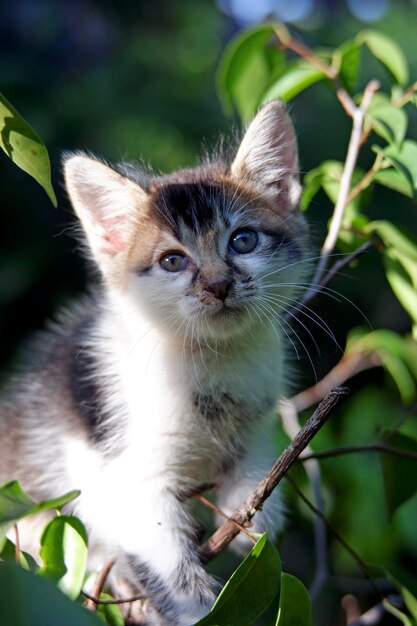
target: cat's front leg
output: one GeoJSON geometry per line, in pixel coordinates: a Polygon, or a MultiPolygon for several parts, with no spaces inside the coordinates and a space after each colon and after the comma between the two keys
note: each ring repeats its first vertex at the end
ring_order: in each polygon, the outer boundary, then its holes
{"type": "MultiPolygon", "coordinates": [[[[217,506],[230,517],[234,510],[242,505],[271,468],[275,460],[273,441],[273,430],[269,425],[264,423],[255,430],[248,442],[245,452],[228,471],[220,477],[217,499],[217,506]]],[[[283,528],[285,520],[285,508],[281,491],[278,487],[265,502],[261,510],[256,513],[248,530],[260,533],[266,532],[273,541],[277,533],[283,528]]],[[[249,538],[242,531],[231,543],[232,548],[241,553],[247,552],[252,545],[249,538]]],[[[224,522],[224,518],[218,515],[215,522],[220,525],[224,522]]]]}
{"type": "Polygon", "coordinates": [[[127,515],[118,517],[117,526],[104,529],[108,543],[115,540],[108,537],[117,531],[117,542],[121,556],[118,563],[117,573],[131,589],[134,594],[143,593],[148,598],[145,622],[147,626],[190,626],[208,613],[216,598],[216,583],[205,571],[200,562],[194,535],[194,523],[183,501],[165,490],[158,492],[153,490],[152,496],[138,493],[136,501],[144,504],[130,503],[127,515]]]}

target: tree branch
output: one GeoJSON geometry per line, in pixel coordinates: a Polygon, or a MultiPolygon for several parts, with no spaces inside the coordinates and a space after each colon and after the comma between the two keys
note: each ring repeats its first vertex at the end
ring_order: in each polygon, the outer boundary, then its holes
{"type": "Polygon", "coordinates": [[[299,460],[303,462],[312,459],[324,459],[353,453],[370,452],[380,452],[411,459],[417,461],[417,452],[410,450],[393,446],[386,445],[384,442],[373,442],[375,443],[353,446],[346,446],[313,453],[309,453],[304,455],[300,455],[299,460]]]}
{"type": "Polygon", "coordinates": [[[381,596],[379,589],[374,584],[372,578],[369,573],[366,565],[362,559],[350,545],[348,544],[327,519],[322,512],[317,509],[302,492],[292,478],[288,474],[284,477],[291,485],[297,494],[314,514],[320,517],[337,540],[353,558],[364,575],[376,593],[381,596]]]}
{"type": "MultiPolygon", "coordinates": [[[[320,516],[314,516],[313,520],[314,536],[315,564],[315,572],[311,583],[309,589],[312,600],[316,598],[320,590],[324,584],[328,576],[328,553],[327,528],[320,516]]],[[[316,459],[312,458],[303,465],[306,471],[311,484],[314,504],[319,511],[324,514],[324,501],[322,493],[321,474],[321,470],[319,462],[316,459]]],[[[279,405],[279,411],[281,415],[283,427],[285,431],[293,440],[300,428],[297,410],[293,401],[290,400],[286,401],[281,401],[279,405]]],[[[304,453],[308,455],[313,452],[310,446],[306,446],[304,453]]]]}
{"type": "MultiPolygon", "coordinates": [[[[320,404],[293,440],[282,453],[269,472],[242,506],[234,511],[232,518],[238,525],[245,525],[262,506],[264,502],[276,487],[311,440],[328,420],[331,413],[339,402],[349,391],[345,388],[337,388],[332,390],[320,404]]],[[[226,521],[210,538],[206,543],[201,546],[201,557],[204,562],[208,562],[221,552],[240,531],[230,521],[226,521]]]]}
{"type": "MultiPolygon", "coordinates": [[[[379,87],[379,83],[375,80],[371,80],[366,87],[359,108],[355,105],[349,95],[350,103],[354,108],[352,109],[353,125],[344,167],[340,183],[338,198],[335,206],[331,223],[327,236],[322,247],[320,260],[312,282],[313,285],[319,284],[325,271],[328,259],[336,244],[341,227],[344,213],[351,185],[353,175],[362,141],[362,133],[365,115],[374,94],[379,87]]],[[[315,292],[315,288],[307,290],[301,302],[302,305],[309,300],[315,292]]]]}
{"type": "Polygon", "coordinates": [[[105,562],[97,577],[97,579],[91,596],[83,592],[87,600],[85,604],[88,609],[95,611],[99,602],[97,601],[102,591],[108,576],[115,562],[114,557],[105,562]]]}
{"type": "Polygon", "coordinates": [[[345,355],[327,375],[317,383],[294,396],[291,400],[294,404],[298,413],[321,401],[329,392],[334,387],[342,385],[349,379],[362,371],[376,367],[381,364],[378,356],[374,353],[362,354],[345,355]]]}

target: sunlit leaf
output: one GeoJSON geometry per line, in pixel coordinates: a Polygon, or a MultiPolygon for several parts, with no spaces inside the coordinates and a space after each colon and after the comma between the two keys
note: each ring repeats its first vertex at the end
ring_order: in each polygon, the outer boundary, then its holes
{"type": "Polygon", "coordinates": [[[269,41],[276,38],[274,28],[270,25],[262,25],[245,31],[233,39],[227,47],[220,61],[217,74],[217,85],[219,96],[226,112],[230,115],[234,108],[238,111],[243,121],[248,121],[256,111],[275,72],[283,66],[284,60],[284,53],[276,47],[272,48],[267,45],[269,41]]]}
{"type": "Polygon", "coordinates": [[[372,124],[375,132],[389,143],[400,145],[406,134],[408,122],[407,116],[404,110],[394,107],[390,102],[380,98],[374,98],[367,112],[367,122],[372,124]]]}
{"type": "Polygon", "coordinates": [[[281,567],[279,555],[275,547],[264,534],[258,541],[251,551],[226,584],[209,614],[198,622],[198,626],[215,626],[219,625],[236,626],[246,626],[253,623],[267,609],[279,592],[280,587],[281,567]]]}
{"type": "Polygon", "coordinates": [[[416,287],[410,278],[410,275],[406,272],[402,263],[388,254],[384,254],[384,263],[386,275],[392,289],[399,301],[412,319],[414,324],[417,325],[417,296],[416,287]]]}
{"type": "Polygon", "coordinates": [[[369,354],[374,353],[379,357],[381,364],[391,376],[396,384],[404,403],[409,403],[413,401],[416,395],[417,385],[417,346],[411,338],[403,337],[388,329],[381,329],[369,332],[366,328],[355,328],[349,333],[346,345],[346,354],[369,354]]]}
{"type": "Polygon", "coordinates": [[[387,248],[389,248],[399,255],[406,257],[417,263],[417,243],[407,234],[402,231],[394,224],[386,220],[376,220],[369,223],[365,229],[367,233],[376,233],[382,240],[387,248]]]}
{"type": "Polygon", "coordinates": [[[409,73],[407,61],[401,49],[395,41],[386,35],[373,30],[366,30],[359,33],[356,39],[360,43],[366,44],[371,52],[389,71],[397,82],[401,85],[405,85],[409,79],[409,73]]]}
{"type": "Polygon", "coordinates": [[[286,573],[282,573],[281,580],[281,587],[279,608],[276,626],[312,626],[311,604],[309,594],[306,588],[300,580],[294,576],[286,573]]]}
{"type": "Polygon", "coordinates": [[[361,53],[361,45],[356,39],[347,41],[335,50],[333,57],[333,66],[336,70],[344,87],[350,92],[355,90],[360,69],[361,53]]]}
{"type": "Polygon", "coordinates": [[[380,153],[405,179],[409,183],[413,196],[415,195],[417,188],[417,142],[408,139],[403,141],[400,146],[390,145],[382,149],[378,146],[373,146],[372,149],[376,152],[380,153]]]}
{"type": "Polygon", "coordinates": [[[30,175],[41,185],[48,195],[54,205],[57,206],[57,202],[51,181],[51,171],[49,158],[47,150],[45,146],[41,140],[27,123],[18,113],[2,94],[0,94],[0,146],[15,164],[30,175]]]}
{"type": "MultiPolygon", "coordinates": [[[[125,622],[120,606],[116,604],[99,604],[97,608],[97,613],[103,620],[108,626],[125,626],[125,622]]],[[[112,596],[106,593],[100,593],[100,600],[113,600],[112,596]]]]}
{"type": "Polygon", "coordinates": [[[58,587],[71,599],[75,599],[79,596],[84,580],[87,561],[87,536],[85,528],[78,518],[70,516],[59,516],[51,520],[44,530],[41,539],[41,545],[40,554],[43,564],[39,574],[56,582],[58,587]]]}
{"type": "Polygon", "coordinates": [[[410,183],[409,178],[404,177],[401,173],[396,170],[389,168],[390,169],[381,170],[377,171],[373,176],[373,181],[383,186],[387,187],[396,191],[402,194],[411,198],[414,196],[413,189],[410,183]]]}
{"type": "MultiPolygon", "coordinates": [[[[0,552],[0,560],[12,563],[16,563],[16,545],[12,541],[5,537],[0,552]]],[[[35,572],[38,570],[38,566],[36,562],[32,556],[26,552],[20,549],[19,552],[19,565],[24,568],[33,572],[35,572]]]]}
{"type": "Polygon", "coordinates": [[[384,599],[383,602],[384,606],[388,613],[392,615],[402,622],[404,626],[417,626],[417,622],[412,619],[397,607],[394,606],[388,599],[384,599]]]}
{"type": "Polygon", "coordinates": [[[6,563],[0,563],[0,624],[10,626],[103,626],[103,622],[94,614],[68,598],[52,583],[19,567],[6,563]]]}
{"type": "Polygon", "coordinates": [[[80,492],[75,490],[57,498],[40,502],[36,502],[25,493],[17,481],[12,481],[4,484],[0,488],[0,529],[6,529],[16,521],[22,518],[45,510],[54,509],[59,509],[72,500],[79,496],[80,492]]]}
{"type": "Polygon", "coordinates": [[[263,97],[263,102],[267,102],[274,99],[281,99],[286,101],[290,100],[310,86],[327,77],[324,73],[303,61],[297,61],[287,67],[286,71],[276,80],[263,97]]]}

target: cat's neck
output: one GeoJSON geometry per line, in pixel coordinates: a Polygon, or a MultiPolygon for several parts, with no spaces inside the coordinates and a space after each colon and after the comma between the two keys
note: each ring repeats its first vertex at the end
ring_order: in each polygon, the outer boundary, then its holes
{"type": "Polygon", "coordinates": [[[132,381],[132,385],[138,387],[139,380],[148,379],[150,385],[158,383],[174,388],[185,385],[190,388],[201,388],[208,391],[220,388],[228,390],[240,388],[244,391],[245,386],[258,387],[261,393],[265,386],[269,388],[280,386],[283,358],[282,341],[280,331],[269,323],[257,323],[227,340],[213,337],[199,338],[191,330],[186,336],[166,331],[150,321],[128,298],[124,299],[118,296],[110,299],[105,309],[101,324],[101,331],[109,358],[118,368],[123,379],[132,381]]]}

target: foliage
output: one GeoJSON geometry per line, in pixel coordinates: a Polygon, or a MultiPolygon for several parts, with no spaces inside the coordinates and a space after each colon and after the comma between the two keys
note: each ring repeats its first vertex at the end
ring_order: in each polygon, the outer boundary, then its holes
{"type": "MultiPolygon", "coordinates": [[[[372,387],[372,381],[354,395],[339,417],[339,427],[320,432],[313,446],[319,451],[357,445],[358,440],[378,454],[379,461],[371,462],[365,450],[353,450],[321,465],[326,489],[326,511],[341,536],[362,555],[364,569],[372,559],[388,563],[399,549],[417,556],[414,525],[410,521],[415,511],[417,485],[415,469],[417,446],[417,427],[410,419],[409,406],[415,401],[417,386],[417,245],[411,234],[397,223],[394,209],[388,217],[379,213],[372,200],[383,190],[415,200],[417,187],[417,142],[409,136],[409,118],[417,103],[417,83],[410,83],[408,62],[398,44],[384,34],[366,29],[333,49],[308,49],[281,24],[268,23],[240,33],[227,47],[220,62],[217,81],[220,99],[227,114],[236,109],[243,123],[248,121],[260,105],[276,97],[289,101],[315,86],[333,94],[335,108],[339,100],[349,117],[363,116],[352,175],[346,176],[347,162],[329,156],[304,175],[303,210],[312,212],[316,198],[327,197],[331,205],[339,205],[341,219],[335,243],[347,265],[355,266],[363,245],[375,250],[389,287],[407,317],[408,326],[401,335],[398,329],[351,327],[343,357],[333,370],[348,377],[368,368],[381,365],[399,394],[401,403],[393,402],[389,382],[382,388],[372,387]],[[382,67],[384,88],[363,80],[360,66],[368,54],[382,67]],[[359,153],[364,154],[365,168],[357,166],[359,153]],[[339,487],[343,489],[344,506],[339,506],[339,487]],[[386,513],[391,525],[379,526],[386,513]],[[343,198],[343,184],[348,181],[347,195],[343,198]]],[[[71,624],[98,624],[99,619],[78,605],[86,571],[87,537],[80,521],[64,514],[55,517],[43,531],[40,568],[28,555],[18,551],[4,533],[24,516],[49,508],[59,508],[77,494],[69,494],[51,502],[35,503],[14,482],[0,488],[0,560],[0,621],[14,619],[19,626],[30,615],[30,625],[45,624],[45,606],[51,623],[65,623],[55,616],[64,614],[71,624]]],[[[211,612],[198,624],[220,626],[257,623],[269,626],[310,626],[312,622],[309,594],[298,578],[282,571],[277,550],[264,535],[226,584],[211,612]]],[[[2,138],[2,147],[15,163],[33,175],[53,199],[48,158],[41,142],[5,99],[1,99],[2,119],[13,119],[16,131],[39,147],[43,163],[41,171],[16,150],[16,137],[2,138]]],[[[405,625],[417,624],[415,592],[388,566],[383,575],[404,600],[400,609],[384,599],[385,609],[405,625]]],[[[315,278],[315,290],[336,296],[323,282],[332,277],[331,251],[321,250],[323,263],[315,278]]],[[[333,555],[332,568],[337,572],[356,573],[342,547],[332,541],[333,555]]],[[[100,610],[97,615],[109,624],[122,624],[120,610],[114,605],[110,611],[100,610]]],[[[336,213],[330,217],[328,234],[334,230],[336,213]]],[[[300,506],[300,521],[311,515],[300,506]]],[[[300,480],[310,490],[306,475],[300,471],[300,480]]]]}
{"type": "MultiPolygon", "coordinates": [[[[417,142],[407,136],[410,112],[416,105],[417,82],[409,84],[409,70],[406,58],[397,43],[382,33],[370,30],[363,31],[333,50],[309,49],[281,24],[266,24],[246,31],[230,43],[221,61],[218,74],[218,88],[227,113],[232,106],[246,123],[259,106],[276,97],[289,101],[317,82],[331,89],[354,124],[345,162],[330,160],[323,161],[304,175],[301,208],[308,212],[316,195],[324,192],[335,207],[321,253],[321,260],[305,302],[309,302],[321,290],[326,291],[326,284],[339,267],[327,268],[335,245],[346,255],[345,265],[356,260],[361,251],[371,247],[377,250],[388,284],[409,318],[409,331],[402,336],[393,329],[352,328],[348,336],[344,356],[334,368],[333,379],[342,382],[363,369],[382,365],[397,387],[405,406],[416,400],[417,364],[417,244],[412,235],[397,224],[394,209],[387,220],[378,216],[372,206],[372,195],[378,185],[415,199],[416,185],[417,142]],[[385,69],[391,79],[386,90],[379,83],[366,77],[362,91],[357,89],[365,47],[385,69]],[[371,161],[366,171],[357,165],[360,152],[364,152],[371,161]],[[255,80],[255,74],[261,70],[262,80],[255,80]]],[[[386,497],[385,506],[391,517],[417,494],[417,482],[414,478],[417,446],[415,426],[406,434],[407,412],[396,422],[391,418],[389,427],[381,427],[384,416],[376,412],[378,436],[372,445],[379,454],[386,497]]],[[[354,511],[365,509],[364,520],[367,516],[364,498],[373,488],[369,470],[364,470],[367,462],[361,463],[355,474],[361,482],[367,476],[365,489],[353,488],[353,479],[346,479],[346,472],[352,472],[352,465],[348,458],[344,471],[333,473],[355,499],[344,505],[354,511]]],[[[414,623],[415,596],[391,577],[391,582],[403,596],[404,610],[385,602],[385,610],[407,624],[414,623]]],[[[350,540],[363,547],[363,569],[367,558],[392,558],[392,553],[373,555],[369,535],[353,525],[348,529],[345,521],[344,528],[350,540]]],[[[346,452],[360,452],[357,434],[354,447],[346,452]]],[[[291,623],[307,624],[309,618],[305,617],[291,623]]],[[[353,403],[345,410],[355,416],[353,403]]],[[[340,436],[340,446],[348,443],[340,436]]]]}

